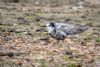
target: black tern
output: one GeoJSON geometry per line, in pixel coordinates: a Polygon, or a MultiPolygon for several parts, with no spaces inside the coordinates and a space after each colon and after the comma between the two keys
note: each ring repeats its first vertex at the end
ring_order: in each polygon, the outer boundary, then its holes
{"type": "Polygon", "coordinates": [[[58,40],[64,40],[68,35],[72,35],[80,33],[86,31],[88,28],[88,26],[84,25],[80,26],[77,26],[73,24],[65,23],[59,23],[55,22],[57,23],[53,22],[49,22],[51,23],[47,23],[46,26],[48,33],[50,36],[58,40]]]}

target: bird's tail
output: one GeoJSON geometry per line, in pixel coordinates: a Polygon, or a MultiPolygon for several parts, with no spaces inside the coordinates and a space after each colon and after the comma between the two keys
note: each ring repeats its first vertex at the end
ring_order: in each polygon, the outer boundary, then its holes
{"type": "Polygon", "coordinates": [[[87,25],[83,25],[81,26],[76,30],[80,33],[83,32],[87,30],[88,30],[89,27],[87,25]]]}

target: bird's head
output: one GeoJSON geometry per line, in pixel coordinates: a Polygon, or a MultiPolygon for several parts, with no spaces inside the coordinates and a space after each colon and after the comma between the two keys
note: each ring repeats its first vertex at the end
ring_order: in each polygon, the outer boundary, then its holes
{"type": "Polygon", "coordinates": [[[55,27],[55,23],[53,22],[46,24],[47,27],[55,27]]]}
{"type": "Polygon", "coordinates": [[[55,23],[51,22],[52,23],[47,23],[46,26],[48,33],[49,33],[53,32],[56,26],[55,27],[55,23]]]}

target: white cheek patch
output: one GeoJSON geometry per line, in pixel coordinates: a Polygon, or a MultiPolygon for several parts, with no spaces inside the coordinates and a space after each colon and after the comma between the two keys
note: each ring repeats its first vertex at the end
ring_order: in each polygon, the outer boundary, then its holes
{"type": "Polygon", "coordinates": [[[51,33],[54,29],[51,27],[47,27],[48,34],[49,33],[51,33]]]}
{"type": "Polygon", "coordinates": [[[47,23],[46,26],[48,33],[52,33],[54,31],[54,27],[50,26],[50,23],[47,23]]]}

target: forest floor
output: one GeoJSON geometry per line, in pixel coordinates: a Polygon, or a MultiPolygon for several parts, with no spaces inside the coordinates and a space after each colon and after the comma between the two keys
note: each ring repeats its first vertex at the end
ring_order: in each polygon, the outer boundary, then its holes
{"type": "Polygon", "coordinates": [[[100,9],[88,7],[86,8],[85,6],[84,8],[77,11],[75,9],[75,11],[69,8],[65,8],[67,9],[63,11],[61,8],[52,8],[50,9],[46,8],[40,9],[42,8],[36,8],[23,6],[23,7],[16,5],[18,6],[13,6],[9,4],[7,5],[0,5],[0,67],[100,67],[100,9]],[[87,31],[80,34],[77,34],[65,39],[63,42],[59,42],[59,43],[54,39],[50,37],[47,33],[46,28],[44,27],[47,22],[48,21],[52,21],[52,20],[56,21],[60,21],[66,23],[81,24],[85,24],[89,26],[89,28],[87,31]]]}

